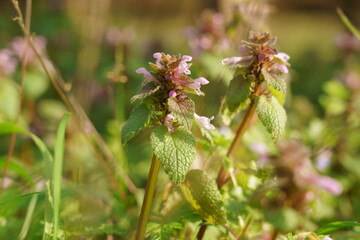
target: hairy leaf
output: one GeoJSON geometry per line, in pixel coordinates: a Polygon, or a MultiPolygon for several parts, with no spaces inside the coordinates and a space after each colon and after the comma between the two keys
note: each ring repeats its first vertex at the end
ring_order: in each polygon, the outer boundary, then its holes
{"type": "Polygon", "coordinates": [[[251,92],[251,80],[244,78],[243,74],[239,74],[232,79],[229,85],[227,92],[227,106],[230,112],[235,112],[239,107],[242,108],[246,106],[250,101],[249,96],[251,92]]]}
{"type": "Polygon", "coordinates": [[[176,98],[169,98],[168,100],[168,104],[169,110],[174,117],[175,120],[183,126],[190,130],[192,126],[194,119],[195,106],[194,102],[190,99],[189,98],[181,99],[177,100],[176,98]]]}
{"type": "Polygon", "coordinates": [[[268,86],[268,88],[270,92],[278,101],[281,105],[283,105],[285,101],[285,94],[279,91],[271,86],[268,86]]]}
{"type": "Polygon", "coordinates": [[[140,132],[143,128],[147,127],[150,121],[151,117],[151,113],[144,102],[134,108],[126,124],[123,126],[121,134],[122,142],[124,144],[126,143],[140,132]]]}
{"type": "Polygon", "coordinates": [[[131,103],[139,99],[142,99],[156,92],[160,89],[160,87],[162,86],[155,82],[150,82],[143,86],[142,88],[136,95],[131,98],[131,103]]]}
{"type": "Polygon", "coordinates": [[[205,220],[210,223],[215,224],[222,224],[226,223],[226,216],[223,205],[222,197],[220,193],[214,180],[201,170],[192,170],[187,173],[186,180],[181,184],[181,188],[185,195],[187,199],[198,214],[205,220]]]}
{"type": "Polygon", "coordinates": [[[261,71],[265,81],[270,86],[284,94],[286,93],[286,83],[284,79],[284,74],[279,70],[263,68],[262,71],[261,71]]]}
{"type": "Polygon", "coordinates": [[[272,136],[272,138],[276,141],[284,134],[287,117],[284,109],[278,102],[275,97],[271,97],[270,101],[268,101],[266,96],[262,95],[256,98],[256,111],[259,118],[268,131],[272,136]]]}
{"type": "Polygon", "coordinates": [[[182,229],[183,227],[182,223],[178,222],[172,222],[163,224],[159,223],[151,222],[148,225],[147,230],[150,234],[150,236],[149,236],[151,240],[166,240],[171,239],[172,236],[174,236],[174,233],[176,229],[182,229]]]}
{"type": "Polygon", "coordinates": [[[175,184],[179,184],[183,181],[188,170],[196,154],[195,149],[195,140],[192,134],[184,127],[179,127],[173,132],[169,132],[165,126],[157,126],[153,131],[151,138],[151,144],[154,152],[156,156],[160,161],[165,171],[169,176],[170,180],[175,184]]]}

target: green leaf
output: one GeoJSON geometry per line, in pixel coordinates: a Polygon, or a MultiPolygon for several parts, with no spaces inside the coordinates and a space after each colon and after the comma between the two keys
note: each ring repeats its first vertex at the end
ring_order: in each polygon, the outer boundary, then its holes
{"type": "Polygon", "coordinates": [[[151,113],[144,102],[134,108],[130,115],[129,119],[123,127],[122,129],[121,136],[122,143],[125,144],[131,139],[138,134],[141,130],[149,125],[151,117],[151,113]]]}
{"type": "Polygon", "coordinates": [[[319,228],[315,231],[316,234],[321,235],[325,235],[333,232],[342,228],[349,227],[351,227],[360,226],[360,223],[352,221],[339,221],[337,222],[333,222],[325,225],[319,228]]]}
{"type": "Polygon", "coordinates": [[[68,121],[71,115],[66,113],[61,120],[57,132],[55,146],[54,155],[53,178],[53,204],[54,202],[53,209],[53,215],[54,219],[53,222],[54,226],[53,233],[53,240],[57,240],[60,218],[60,213],[61,191],[61,186],[62,170],[64,150],[65,133],[67,121],[68,121]]]}
{"type": "Polygon", "coordinates": [[[161,223],[150,222],[147,227],[147,232],[150,233],[149,239],[154,240],[167,240],[174,236],[175,230],[184,228],[183,227],[183,224],[178,222],[173,222],[161,224],[161,223]]]}
{"type": "Polygon", "coordinates": [[[195,140],[192,134],[187,130],[183,127],[179,127],[173,132],[169,132],[165,126],[157,126],[153,131],[151,135],[151,144],[154,152],[156,156],[160,161],[165,171],[169,176],[170,180],[175,184],[179,184],[183,181],[188,170],[194,158],[196,153],[195,148],[195,140]]]}
{"type": "Polygon", "coordinates": [[[281,92],[269,85],[268,88],[270,92],[278,101],[281,105],[284,105],[285,101],[285,94],[281,92]]]}
{"type": "Polygon", "coordinates": [[[215,224],[226,224],[226,214],[224,210],[224,206],[221,195],[214,180],[201,170],[192,170],[187,173],[186,180],[181,184],[181,188],[186,198],[190,203],[197,213],[205,220],[210,223],[215,224]]]}
{"type": "Polygon", "coordinates": [[[286,208],[274,209],[265,212],[265,220],[269,222],[278,230],[282,232],[287,232],[295,230],[299,223],[299,216],[297,212],[290,208],[284,207],[286,208]]]}
{"type": "Polygon", "coordinates": [[[271,134],[272,138],[276,141],[284,134],[287,117],[284,109],[279,103],[275,97],[271,97],[270,101],[268,101],[266,95],[262,95],[256,98],[256,111],[259,118],[270,134],[271,134]]]}
{"type": "Polygon", "coordinates": [[[239,74],[232,79],[229,85],[227,92],[227,108],[228,108],[230,112],[235,112],[239,107],[242,108],[246,107],[250,102],[249,95],[250,97],[251,91],[251,83],[253,82],[248,79],[244,78],[243,74],[239,74]]]}
{"type": "Polygon", "coordinates": [[[168,108],[171,114],[173,115],[175,120],[181,125],[185,127],[189,130],[191,129],[194,119],[195,105],[193,101],[191,99],[187,98],[177,100],[176,98],[168,98],[168,108]]]}
{"type": "Polygon", "coordinates": [[[263,68],[262,71],[261,71],[265,81],[270,86],[284,94],[286,94],[286,83],[284,77],[284,75],[280,70],[274,69],[263,68]]]}
{"type": "Polygon", "coordinates": [[[161,85],[157,84],[159,83],[154,82],[150,82],[143,86],[142,88],[136,95],[131,98],[131,103],[139,99],[142,99],[148,96],[153,94],[159,90],[161,86],[161,85]]]}

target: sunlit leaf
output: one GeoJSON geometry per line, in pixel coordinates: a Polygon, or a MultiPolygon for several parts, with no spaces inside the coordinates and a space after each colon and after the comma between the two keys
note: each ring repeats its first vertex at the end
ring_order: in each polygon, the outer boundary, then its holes
{"type": "Polygon", "coordinates": [[[175,132],[169,132],[165,126],[157,126],[153,131],[151,138],[151,144],[153,149],[156,156],[160,161],[163,167],[165,172],[169,175],[170,180],[175,184],[179,184],[183,181],[188,170],[191,164],[195,157],[195,142],[194,135],[183,127],[176,128],[175,132]]]}

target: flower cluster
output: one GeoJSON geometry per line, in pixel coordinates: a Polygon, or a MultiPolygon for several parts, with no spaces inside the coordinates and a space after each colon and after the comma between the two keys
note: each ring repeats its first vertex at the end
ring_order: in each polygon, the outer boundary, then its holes
{"type": "Polygon", "coordinates": [[[223,59],[222,63],[225,65],[229,65],[234,68],[240,68],[249,67],[251,64],[253,67],[253,73],[258,73],[262,68],[266,68],[270,73],[288,73],[287,65],[289,65],[288,61],[290,57],[286,53],[280,52],[279,54],[273,46],[276,42],[276,38],[270,38],[269,33],[250,32],[249,41],[242,41],[244,45],[240,46],[240,52],[241,56],[236,57],[232,57],[223,59]]]}
{"type": "MultiPolygon", "coordinates": [[[[0,76],[8,76],[14,73],[17,64],[21,61],[25,54],[25,51],[27,51],[26,60],[27,64],[34,62],[36,58],[34,51],[29,47],[27,47],[27,41],[21,37],[17,37],[10,43],[10,47],[0,50],[0,76]]],[[[46,45],[46,39],[42,37],[36,37],[32,40],[35,47],[39,52],[40,54],[44,53],[46,45]]]]}
{"type": "MultiPolygon", "coordinates": [[[[143,74],[143,89],[147,89],[145,95],[155,94],[157,98],[152,98],[152,104],[155,106],[156,110],[162,112],[160,121],[167,127],[169,131],[174,131],[174,122],[179,121],[172,113],[171,108],[174,108],[173,103],[185,105],[184,106],[179,106],[184,115],[186,111],[191,111],[190,107],[194,105],[192,101],[187,97],[186,93],[191,93],[199,95],[204,95],[204,93],[200,90],[201,86],[210,83],[207,79],[201,77],[194,79],[189,76],[191,73],[190,69],[192,57],[187,55],[181,56],[174,56],[162,53],[154,53],[153,56],[156,60],[155,64],[150,62],[151,71],[149,71],[144,68],[140,68],[135,71],[139,74],[143,74]],[[151,86],[150,88],[146,86],[151,86]]],[[[193,116],[204,129],[213,130],[214,126],[210,124],[210,119],[204,117],[200,117],[194,113],[193,116]]],[[[142,91],[132,99],[137,99],[140,94],[144,95],[144,91],[142,91]]]]}
{"type": "Polygon", "coordinates": [[[203,50],[208,51],[215,48],[223,49],[227,49],[229,46],[229,40],[227,36],[225,31],[226,27],[225,20],[224,16],[220,13],[214,12],[209,10],[205,10],[202,14],[200,19],[196,27],[186,29],[186,35],[189,40],[189,44],[194,54],[199,55],[203,50]]]}
{"type": "Polygon", "coordinates": [[[278,143],[281,155],[279,158],[271,156],[267,153],[267,150],[263,148],[263,146],[257,144],[252,147],[253,150],[258,153],[262,165],[270,164],[274,167],[280,192],[279,197],[276,201],[281,201],[281,196],[286,196],[287,204],[295,209],[302,210],[310,202],[315,199],[316,195],[319,190],[324,190],[333,195],[339,195],[342,191],[342,185],[335,179],[318,173],[315,169],[309,158],[310,154],[309,150],[299,142],[294,140],[282,141],[278,143]]]}

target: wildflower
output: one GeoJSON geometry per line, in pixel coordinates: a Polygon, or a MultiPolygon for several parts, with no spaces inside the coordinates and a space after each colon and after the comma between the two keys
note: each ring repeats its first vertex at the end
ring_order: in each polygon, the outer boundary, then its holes
{"type": "Polygon", "coordinates": [[[149,72],[144,68],[140,68],[136,70],[136,73],[141,74],[142,74],[144,75],[144,79],[142,80],[144,80],[142,84],[144,85],[149,82],[158,82],[158,80],[149,72]]]}
{"type": "Polygon", "coordinates": [[[214,119],[214,116],[210,117],[212,118],[203,117],[205,116],[200,116],[195,113],[194,114],[195,119],[204,129],[211,130],[215,130],[215,126],[210,123],[210,121],[214,119]]]}
{"type": "Polygon", "coordinates": [[[0,51],[0,76],[3,75],[7,76],[13,73],[16,67],[17,63],[17,62],[13,57],[12,52],[8,49],[4,49],[0,51]]]}
{"type": "Polygon", "coordinates": [[[172,119],[173,121],[174,117],[172,114],[168,114],[165,119],[164,124],[166,126],[170,132],[173,132],[174,130],[172,119]]]}
{"type": "MultiPolygon", "coordinates": [[[[36,59],[36,55],[35,53],[30,46],[27,46],[27,41],[25,38],[19,37],[15,37],[11,43],[11,47],[15,54],[19,59],[21,59],[25,56],[25,51],[27,51],[27,56],[26,60],[28,64],[32,62],[36,59]]],[[[39,36],[32,39],[32,42],[36,50],[38,51],[40,55],[44,53],[46,46],[46,39],[43,37],[39,36]]]]}
{"type": "MultiPolygon", "coordinates": [[[[140,68],[135,71],[139,74],[143,74],[143,87],[138,94],[133,97],[132,100],[133,101],[147,97],[148,99],[147,104],[152,105],[152,110],[156,110],[156,121],[161,123],[168,128],[169,132],[174,132],[178,126],[184,126],[189,129],[191,128],[193,120],[193,116],[195,109],[195,105],[193,101],[187,97],[188,93],[203,95],[202,91],[200,90],[201,86],[210,83],[207,79],[200,77],[194,79],[188,76],[191,72],[190,70],[192,57],[187,55],[179,56],[171,55],[157,52],[152,55],[156,59],[155,63],[149,63],[151,70],[149,71],[144,68],[140,68]]],[[[207,124],[203,125],[205,129],[214,129],[214,126],[210,124],[210,119],[207,124]]],[[[202,117],[203,123],[206,123],[202,117]]]]}
{"type": "Polygon", "coordinates": [[[244,45],[240,46],[240,51],[242,56],[232,57],[226,58],[222,60],[222,64],[229,65],[234,68],[239,68],[250,67],[252,64],[254,70],[261,68],[269,69],[272,75],[280,73],[274,73],[274,69],[278,70],[282,73],[288,73],[287,65],[289,65],[288,61],[291,57],[285,53],[281,52],[278,53],[272,46],[276,43],[276,38],[270,38],[269,33],[263,33],[251,32],[249,38],[250,41],[242,41],[244,45]]]}

